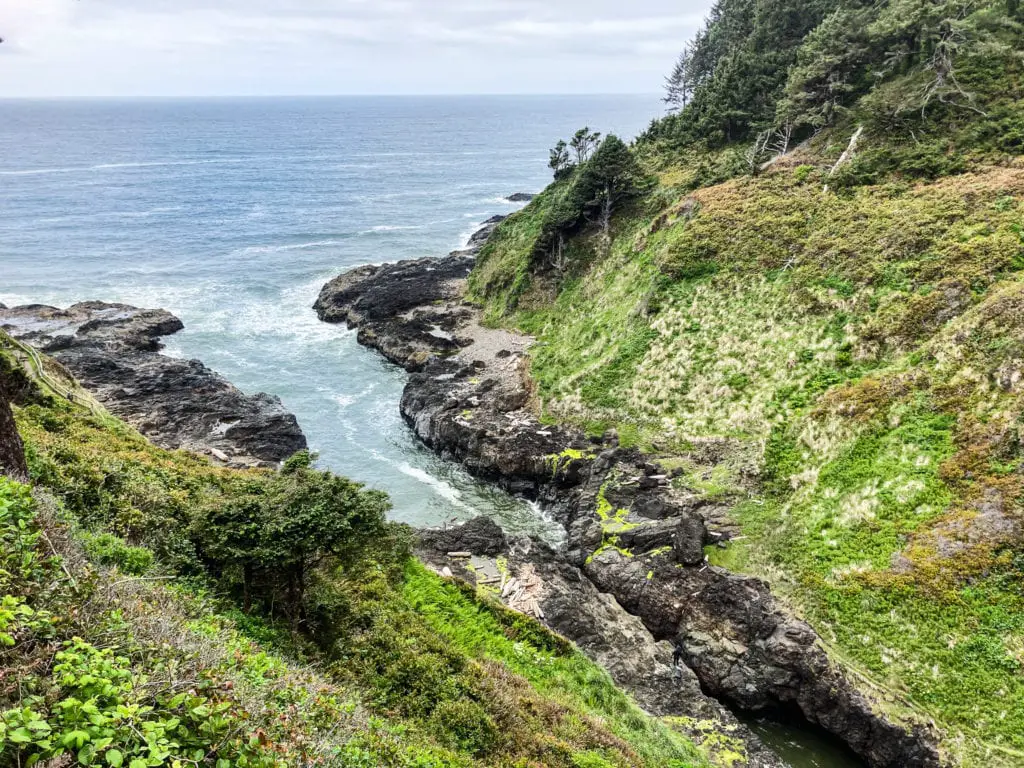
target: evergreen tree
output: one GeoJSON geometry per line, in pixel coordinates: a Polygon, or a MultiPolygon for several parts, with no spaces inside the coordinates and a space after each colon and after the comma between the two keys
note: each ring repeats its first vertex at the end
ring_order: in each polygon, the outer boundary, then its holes
{"type": "Polygon", "coordinates": [[[548,165],[554,173],[555,180],[558,180],[565,177],[574,167],[571,162],[567,145],[564,140],[559,140],[554,147],[550,151],[549,161],[548,165]]]}
{"type": "Polygon", "coordinates": [[[194,537],[201,555],[214,574],[241,587],[246,609],[256,600],[286,618],[298,629],[307,615],[306,591],[311,576],[323,565],[331,563],[339,567],[354,561],[365,548],[385,533],[388,499],[382,492],[366,490],[357,482],[312,469],[310,453],[303,451],[290,459],[271,482],[254,482],[248,493],[234,496],[222,506],[212,508],[196,522],[194,537]]]}
{"type": "Polygon", "coordinates": [[[693,90],[690,68],[691,58],[691,46],[687,45],[680,54],[671,73],[665,80],[665,95],[662,100],[667,104],[670,111],[678,111],[687,105],[693,90]]]}
{"type": "Polygon", "coordinates": [[[581,165],[588,160],[600,141],[601,134],[598,132],[591,132],[589,127],[583,127],[576,132],[568,144],[575,154],[575,160],[577,165],[581,165]]]}

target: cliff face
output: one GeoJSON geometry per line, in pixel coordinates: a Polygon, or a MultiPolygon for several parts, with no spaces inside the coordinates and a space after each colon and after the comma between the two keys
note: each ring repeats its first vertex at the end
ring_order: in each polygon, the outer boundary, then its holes
{"type": "Polygon", "coordinates": [[[0,373],[0,471],[14,477],[27,477],[27,467],[25,460],[23,447],[16,426],[4,384],[3,375],[0,373]]]}
{"type": "Polygon", "coordinates": [[[27,477],[27,469],[22,442],[18,432],[11,405],[22,390],[22,375],[16,359],[0,346],[0,473],[19,479],[27,477]]]}

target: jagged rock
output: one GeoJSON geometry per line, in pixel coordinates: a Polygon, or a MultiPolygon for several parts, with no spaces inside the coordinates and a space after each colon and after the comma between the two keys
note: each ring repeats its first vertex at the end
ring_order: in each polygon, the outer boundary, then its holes
{"type": "Polygon", "coordinates": [[[631,694],[646,711],[655,716],[674,716],[687,718],[686,722],[704,723],[704,729],[680,727],[699,743],[713,734],[707,748],[714,754],[716,749],[745,752],[750,768],[782,768],[785,764],[738,721],[730,711],[701,691],[699,679],[686,665],[673,666],[673,645],[655,639],[639,618],[627,612],[613,595],[599,591],[594,584],[547,544],[527,538],[510,541],[493,521],[479,517],[456,528],[418,531],[417,555],[441,573],[477,583],[480,573],[495,572],[503,601],[516,608],[515,597],[528,585],[531,595],[528,606],[548,627],[574,642],[584,653],[607,670],[616,684],[631,694]],[[451,555],[450,546],[464,547],[474,558],[472,571],[451,555]],[[498,555],[503,559],[502,569],[497,568],[498,555]]]}
{"type": "Polygon", "coordinates": [[[378,350],[389,360],[411,371],[421,371],[434,359],[453,355],[468,343],[455,334],[460,322],[471,315],[469,310],[460,306],[464,280],[474,265],[476,255],[503,216],[495,216],[485,222],[483,227],[471,237],[466,249],[454,252],[443,258],[427,258],[384,265],[359,267],[343,274],[326,284],[319,293],[314,308],[321,320],[346,324],[358,328],[357,339],[360,344],[378,350]]]}
{"type": "Polygon", "coordinates": [[[462,551],[483,555],[496,555],[507,549],[508,543],[501,527],[490,518],[481,516],[473,519],[461,525],[441,530],[434,529],[421,532],[419,538],[421,546],[432,549],[438,553],[447,553],[462,551]]]}
{"type": "Polygon", "coordinates": [[[510,195],[505,199],[511,202],[528,202],[532,201],[536,195],[529,193],[518,192],[510,195]]]}
{"type": "Polygon", "coordinates": [[[39,349],[65,366],[105,407],[163,447],[229,457],[228,463],[242,465],[275,464],[307,446],[296,420],[277,397],[266,394],[247,395],[197,360],[182,360],[161,355],[161,338],[184,328],[179,318],[162,309],[141,309],[127,305],[85,301],[65,309],[39,305],[28,305],[0,310],[0,327],[12,336],[39,349]]]}

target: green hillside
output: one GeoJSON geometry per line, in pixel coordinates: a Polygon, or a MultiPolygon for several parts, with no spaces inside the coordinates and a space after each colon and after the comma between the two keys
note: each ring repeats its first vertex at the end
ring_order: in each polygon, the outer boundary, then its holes
{"type": "Polygon", "coordinates": [[[54,390],[90,402],[58,368],[43,358],[46,385],[24,371],[0,333],[0,391],[11,392],[30,472],[30,485],[0,477],[0,766],[274,766],[563,766],[567,768],[707,766],[690,741],[643,713],[573,646],[532,621],[428,571],[409,555],[410,531],[386,520],[387,498],[344,479],[309,468],[309,457],[299,453],[280,471],[220,469],[191,454],[161,450],[101,410],[72,405],[54,390]]]}
{"type": "Polygon", "coordinates": [[[652,125],[623,158],[598,151],[580,164],[557,164],[557,180],[525,209],[505,221],[482,253],[470,284],[490,323],[520,328],[539,339],[529,359],[544,416],[599,434],[614,426],[623,445],[636,445],[684,472],[678,482],[729,504],[743,535],[728,548],[708,551],[715,562],[767,578],[861,679],[887,693],[893,705],[933,719],[944,732],[943,749],[959,765],[1019,765],[1024,759],[1024,448],[1024,44],[1024,17],[1016,2],[756,3],[722,0],[669,79],[673,113],[652,125]]]}

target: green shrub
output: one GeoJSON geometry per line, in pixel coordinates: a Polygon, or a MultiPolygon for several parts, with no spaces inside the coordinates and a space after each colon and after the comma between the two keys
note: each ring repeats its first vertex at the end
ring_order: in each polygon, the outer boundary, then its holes
{"type": "Polygon", "coordinates": [[[434,710],[430,719],[431,730],[437,735],[442,744],[447,744],[455,750],[477,756],[482,756],[493,750],[499,739],[499,735],[497,727],[485,708],[478,703],[469,699],[462,698],[441,702],[434,710]]]}
{"type": "Polygon", "coordinates": [[[130,546],[119,537],[106,533],[95,534],[91,533],[82,533],[82,540],[86,553],[94,562],[102,565],[115,566],[125,574],[140,576],[144,574],[152,567],[154,560],[152,551],[143,547],[130,546]]]}

